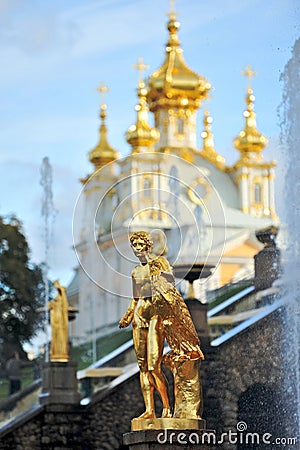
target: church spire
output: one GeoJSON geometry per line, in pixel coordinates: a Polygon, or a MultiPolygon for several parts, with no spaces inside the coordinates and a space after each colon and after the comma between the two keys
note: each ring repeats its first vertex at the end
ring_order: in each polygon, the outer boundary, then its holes
{"type": "Polygon", "coordinates": [[[94,149],[89,152],[89,160],[94,166],[96,170],[108,163],[109,163],[117,159],[119,155],[117,151],[108,143],[107,134],[107,129],[105,121],[107,115],[106,111],[107,107],[106,103],[104,103],[104,96],[109,90],[107,86],[102,82],[96,90],[100,92],[101,96],[100,111],[100,119],[101,123],[99,128],[100,134],[98,143],[94,149]]]}
{"type": "Polygon", "coordinates": [[[267,162],[262,155],[262,151],[266,146],[268,141],[266,137],[257,130],[256,119],[256,115],[254,111],[254,103],[255,99],[251,85],[251,79],[256,74],[249,65],[243,73],[248,79],[248,83],[246,99],[246,109],[244,112],[245,124],[244,128],[234,140],[234,146],[240,153],[240,158],[232,167],[228,167],[227,170],[232,173],[234,180],[238,187],[240,202],[240,207],[243,212],[256,217],[268,217],[277,220],[275,209],[274,196],[274,171],[275,161],[267,162]]]}
{"type": "Polygon", "coordinates": [[[204,125],[204,130],[201,134],[203,141],[203,145],[200,155],[214,164],[217,167],[222,170],[225,166],[225,161],[224,157],[216,152],[214,148],[214,141],[213,134],[211,130],[211,125],[214,119],[210,115],[208,111],[204,111],[204,117],[203,121],[204,125]]]}
{"type": "Polygon", "coordinates": [[[241,72],[248,78],[248,83],[246,99],[246,109],[243,114],[245,118],[245,127],[233,141],[236,149],[240,151],[241,155],[240,160],[246,162],[263,160],[263,157],[261,153],[268,142],[267,138],[257,130],[256,119],[256,115],[254,111],[254,105],[255,97],[253,94],[253,90],[251,87],[251,78],[257,74],[251,68],[249,64],[244,71],[241,72]]]}
{"type": "Polygon", "coordinates": [[[157,129],[150,126],[148,122],[148,110],[146,97],[147,95],[147,90],[144,82],[142,78],[143,71],[150,67],[143,63],[143,59],[139,57],[138,63],[132,66],[137,69],[139,73],[139,77],[137,91],[138,96],[139,100],[135,108],[137,113],[137,117],[136,121],[128,130],[126,134],[126,139],[128,143],[132,146],[132,154],[138,153],[149,150],[159,139],[159,133],[157,129]]]}
{"type": "Polygon", "coordinates": [[[209,82],[201,75],[195,72],[188,67],[183,57],[183,51],[180,45],[178,34],[180,23],[177,19],[177,15],[174,9],[174,2],[171,0],[171,9],[168,15],[169,19],[167,23],[168,36],[166,45],[164,62],[149,78],[147,100],[149,106],[149,110],[154,113],[155,127],[160,131],[160,140],[157,149],[162,153],[167,153],[171,152],[189,160],[193,159],[192,153],[197,150],[196,115],[202,101],[208,97],[211,86],[209,82]]]}
{"type": "Polygon", "coordinates": [[[154,112],[159,109],[167,109],[176,107],[187,108],[194,110],[198,109],[202,100],[206,98],[211,87],[210,83],[202,76],[191,70],[186,64],[183,57],[183,51],[180,45],[178,34],[180,23],[177,19],[177,15],[174,10],[174,5],[171,1],[171,12],[168,14],[169,20],[167,24],[168,34],[165,59],[161,67],[154,72],[149,79],[149,86],[148,99],[150,111],[154,112]]]}

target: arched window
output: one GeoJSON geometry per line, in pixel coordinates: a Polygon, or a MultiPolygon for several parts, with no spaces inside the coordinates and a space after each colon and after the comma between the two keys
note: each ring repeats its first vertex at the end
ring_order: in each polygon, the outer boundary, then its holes
{"type": "Polygon", "coordinates": [[[150,177],[145,177],[143,180],[143,186],[144,196],[149,198],[151,193],[150,191],[151,187],[151,181],[150,177]]]}
{"type": "Polygon", "coordinates": [[[183,134],[184,132],[184,121],[182,117],[179,117],[177,121],[177,133],[179,134],[183,134]]]}
{"type": "Polygon", "coordinates": [[[179,193],[180,189],[179,179],[179,175],[177,167],[174,165],[173,164],[170,170],[170,171],[168,183],[169,183],[170,190],[176,197],[179,193]]]}
{"type": "Polygon", "coordinates": [[[262,188],[261,183],[257,182],[255,182],[254,185],[254,202],[257,203],[261,203],[262,201],[262,188]]]}

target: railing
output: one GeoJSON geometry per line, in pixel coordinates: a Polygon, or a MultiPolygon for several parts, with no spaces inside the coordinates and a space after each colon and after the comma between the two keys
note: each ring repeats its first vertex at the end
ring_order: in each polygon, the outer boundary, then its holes
{"type": "Polygon", "coordinates": [[[224,301],[215,307],[208,311],[207,316],[207,317],[211,317],[219,313],[235,303],[242,300],[251,293],[255,290],[254,286],[247,286],[245,288],[224,301]]]}
{"type": "MultiPolygon", "coordinates": [[[[120,359],[125,359],[127,354],[131,352],[133,353],[133,340],[131,339],[120,346],[93,364],[82,370],[77,372],[77,379],[79,380],[81,387],[81,393],[83,397],[91,397],[92,394],[98,390],[102,389],[109,381],[120,375],[120,366],[125,365],[125,364],[120,365],[120,359]],[[104,369],[106,366],[108,371],[106,372],[99,369],[104,369]],[[115,372],[111,370],[113,367],[107,367],[109,365],[109,366],[113,365],[115,372]],[[116,362],[118,362],[118,367],[116,367],[116,362]]],[[[126,361],[127,363],[130,361],[126,361]]]]}
{"type": "Polygon", "coordinates": [[[217,347],[234,337],[248,328],[254,325],[261,320],[278,310],[282,307],[287,305],[288,301],[288,296],[279,299],[272,304],[258,310],[256,314],[234,327],[220,336],[214,339],[211,343],[212,347],[217,347]]]}
{"type": "Polygon", "coordinates": [[[216,339],[228,333],[238,325],[250,320],[250,318],[258,316],[262,311],[275,303],[286,295],[286,287],[278,280],[272,287],[261,291],[257,291],[254,286],[249,286],[235,294],[229,297],[221,303],[218,304],[213,308],[209,310],[207,315],[211,338],[216,339]]]}
{"type": "Polygon", "coordinates": [[[242,279],[227,284],[219,288],[209,291],[206,292],[206,295],[208,303],[209,303],[216,299],[216,298],[229,292],[235,288],[240,287],[247,287],[251,285],[253,285],[254,280],[253,278],[249,278],[245,279],[246,278],[240,278],[242,279]]]}

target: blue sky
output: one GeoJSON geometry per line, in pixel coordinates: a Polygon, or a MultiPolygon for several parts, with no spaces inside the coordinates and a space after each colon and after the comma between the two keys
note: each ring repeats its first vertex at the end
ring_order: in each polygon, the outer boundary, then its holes
{"type": "MultiPolygon", "coordinates": [[[[92,171],[86,154],[97,143],[99,122],[98,114],[100,98],[95,89],[103,79],[111,90],[107,95],[109,142],[124,155],[130,151],[123,135],[135,119],[135,113],[137,73],[131,67],[141,55],[150,67],[147,76],[162,64],[167,35],[166,26],[169,4],[168,0],[50,0],[0,0],[0,56],[1,60],[0,83],[0,179],[1,186],[0,214],[15,213],[23,222],[35,262],[43,260],[44,247],[42,238],[43,224],[40,211],[42,194],[39,171],[43,157],[48,155],[54,171],[54,203],[57,211],[50,254],[51,275],[68,283],[77,260],[72,250],[72,212],[81,187],[78,179],[92,171]]],[[[300,3],[296,0],[210,0],[177,0],[176,7],[181,25],[179,34],[186,62],[192,69],[206,77],[214,88],[211,98],[203,107],[209,109],[214,119],[213,128],[216,150],[224,155],[229,165],[237,159],[237,151],[233,149],[232,140],[243,126],[244,101],[247,83],[240,72],[249,63],[259,75],[253,79],[258,127],[269,139],[269,145],[265,152],[266,159],[278,159],[278,179],[283,172],[284,155],[278,143],[279,130],[278,107],[281,101],[282,84],[279,79],[299,33],[300,3]]],[[[200,146],[201,111],[198,116],[198,142],[200,146]]]]}

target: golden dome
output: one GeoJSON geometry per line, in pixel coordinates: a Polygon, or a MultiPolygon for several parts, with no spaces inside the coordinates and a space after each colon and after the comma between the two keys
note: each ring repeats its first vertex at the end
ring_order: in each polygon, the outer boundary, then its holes
{"type": "Polygon", "coordinates": [[[147,91],[145,84],[142,80],[139,82],[137,91],[139,99],[139,103],[136,105],[135,109],[137,112],[137,118],[136,123],[129,128],[125,136],[127,141],[133,148],[133,153],[139,153],[139,147],[150,147],[158,141],[160,136],[159,131],[155,128],[150,127],[148,123],[148,111],[146,99],[147,91]]]}
{"type": "Polygon", "coordinates": [[[115,160],[119,157],[119,153],[108,143],[107,136],[107,129],[105,124],[106,112],[106,105],[101,103],[100,110],[100,114],[101,124],[99,129],[100,133],[99,141],[95,148],[89,152],[89,159],[91,163],[95,166],[95,169],[98,169],[106,164],[115,160]]]}
{"type": "Polygon", "coordinates": [[[150,76],[149,81],[149,88],[147,97],[150,111],[154,112],[157,108],[188,107],[194,109],[198,109],[202,100],[206,98],[211,87],[210,83],[202,76],[191,70],[185,63],[177,34],[180,24],[176,19],[176,15],[172,12],[169,16],[168,28],[169,36],[166,48],[166,56],[163,65],[150,76]]]}
{"type": "Polygon", "coordinates": [[[225,165],[225,161],[224,157],[216,152],[214,148],[214,141],[213,134],[211,131],[211,125],[214,119],[210,115],[208,111],[204,111],[204,117],[203,121],[204,125],[204,130],[201,134],[203,141],[203,145],[202,149],[200,153],[202,157],[203,157],[212,163],[220,169],[224,169],[225,165]]]}
{"type": "Polygon", "coordinates": [[[234,145],[236,149],[246,156],[247,153],[252,152],[260,153],[267,144],[268,140],[265,136],[258,131],[256,127],[256,115],[254,111],[254,105],[255,97],[253,94],[253,90],[249,87],[247,90],[246,100],[247,108],[243,114],[245,118],[245,127],[234,140],[234,145]]]}

